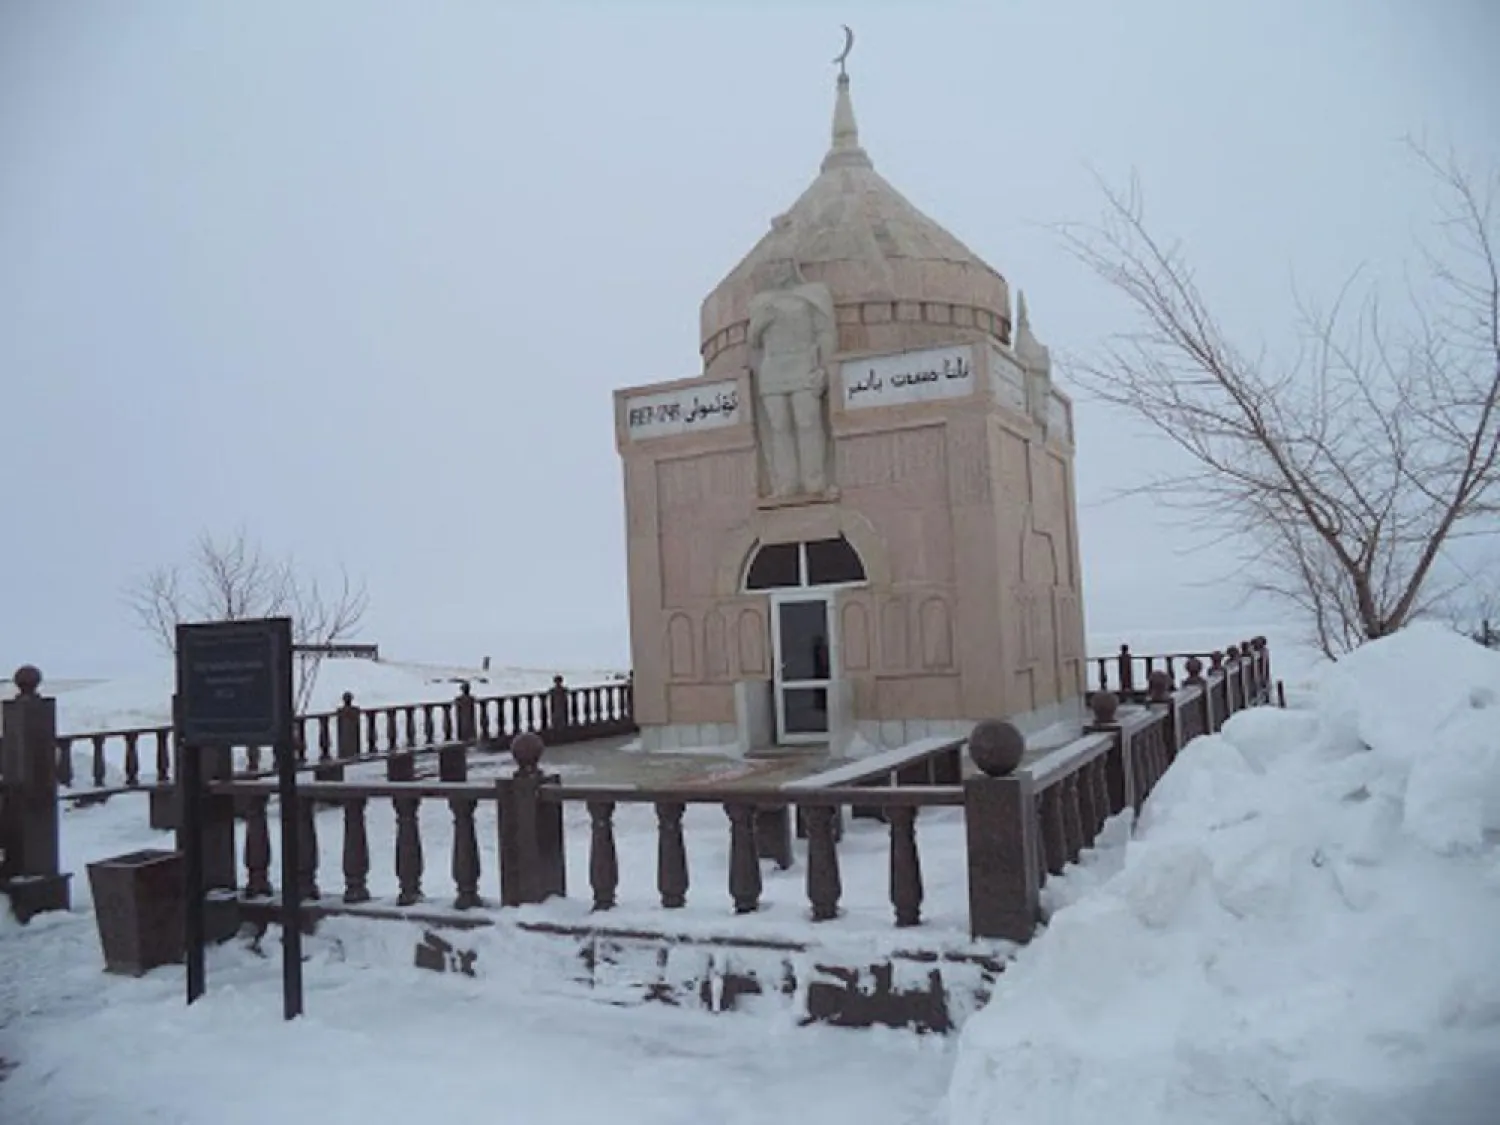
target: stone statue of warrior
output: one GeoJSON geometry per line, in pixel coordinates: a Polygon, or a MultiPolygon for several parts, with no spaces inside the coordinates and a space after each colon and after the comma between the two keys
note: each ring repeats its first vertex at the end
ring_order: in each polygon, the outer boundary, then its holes
{"type": "Polygon", "coordinates": [[[782,498],[801,492],[818,496],[826,491],[826,441],[822,403],[829,384],[829,372],[837,346],[837,332],[832,295],[826,283],[807,283],[794,259],[782,257],[767,263],[763,289],[752,298],[749,308],[748,340],[751,368],[769,432],[766,448],[772,496],[782,498]]]}

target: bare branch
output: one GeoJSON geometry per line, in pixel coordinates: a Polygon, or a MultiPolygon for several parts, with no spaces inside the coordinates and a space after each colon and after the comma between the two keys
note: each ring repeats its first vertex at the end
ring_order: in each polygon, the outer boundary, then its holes
{"type": "MultiPolygon", "coordinates": [[[[186,566],[161,567],[149,572],[127,586],[124,599],[142,628],[169,654],[175,650],[175,626],[188,621],[227,621],[288,615],[292,620],[295,645],[330,645],[354,637],[368,607],[367,591],[342,571],[337,586],[326,589],[314,578],[304,577],[291,561],[271,557],[242,530],[221,540],[206,532],[198,537],[186,566]]],[[[309,704],[323,657],[320,653],[298,653],[296,679],[297,708],[302,712],[309,704]]]]}
{"type": "Polygon", "coordinates": [[[1123,296],[1135,315],[1136,327],[1110,341],[1099,355],[1066,364],[1083,391],[1136,417],[1187,455],[1192,471],[1158,476],[1137,487],[1166,508],[1190,515],[1201,529],[1237,540],[1262,563],[1251,588],[1294,606],[1309,622],[1314,639],[1330,656],[1392,631],[1435,604],[1434,575],[1456,539],[1493,533],[1500,508],[1500,264],[1495,202],[1500,177],[1476,180],[1453,159],[1439,160],[1418,149],[1444,200],[1445,253],[1426,252],[1428,302],[1414,305],[1411,328],[1388,317],[1375,292],[1355,303],[1352,277],[1326,313],[1297,298],[1305,345],[1293,365],[1246,359],[1217,322],[1181,251],[1147,230],[1135,180],[1122,192],[1104,188],[1107,215],[1100,226],[1063,228],[1063,241],[1076,257],[1123,296]]]}

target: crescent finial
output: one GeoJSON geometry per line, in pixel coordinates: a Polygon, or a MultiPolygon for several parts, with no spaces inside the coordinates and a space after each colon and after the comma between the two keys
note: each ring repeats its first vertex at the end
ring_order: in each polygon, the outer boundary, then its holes
{"type": "Polygon", "coordinates": [[[846,77],[846,61],[854,44],[854,33],[848,25],[841,25],[845,35],[845,42],[843,50],[833,61],[838,64],[840,77],[846,77]]]}

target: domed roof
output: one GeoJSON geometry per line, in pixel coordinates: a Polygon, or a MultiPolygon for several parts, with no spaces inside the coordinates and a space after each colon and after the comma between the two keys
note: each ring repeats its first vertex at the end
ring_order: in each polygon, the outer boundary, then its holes
{"type": "Polygon", "coordinates": [[[876,171],[859,141],[846,74],[839,75],[831,145],[817,177],[787,211],[773,220],[771,229],[703,302],[700,315],[701,343],[705,372],[714,373],[743,363],[742,348],[750,298],[765,285],[764,268],[779,259],[795,258],[807,280],[828,283],[839,313],[841,351],[890,350],[926,346],[981,332],[1010,341],[1009,297],[1006,280],[945,229],[916,208],[876,171]]]}

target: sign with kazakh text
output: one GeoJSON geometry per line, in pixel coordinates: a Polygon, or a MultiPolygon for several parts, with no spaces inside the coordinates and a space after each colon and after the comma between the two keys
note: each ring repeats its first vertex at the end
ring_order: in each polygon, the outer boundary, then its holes
{"type": "Polygon", "coordinates": [[[849,409],[925,402],[968,396],[974,389],[973,352],[969,345],[958,345],[847,361],[842,364],[841,375],[844,408],[849,409]]]}
{"type": "Polygon", "coordinates": [[[626,433],[631,440],[651,439],[679,435],[733,425],[741,420],[741,404],[736,381],[725,382],[636,396],[626,400],[625,411],[626,433]]]}

